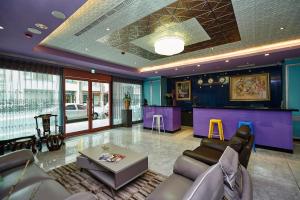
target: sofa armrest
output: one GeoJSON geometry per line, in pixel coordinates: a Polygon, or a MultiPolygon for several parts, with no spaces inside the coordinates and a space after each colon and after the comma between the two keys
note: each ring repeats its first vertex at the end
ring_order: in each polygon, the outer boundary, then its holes
{"type": "Polygon", "coordinates": [[[183,152],[183,155],[187,156],[196,160],[204,163],[208,165],[212,165],[217,163],[218,162],[218,158],[214,156],[208,156],[204,154],[200,154],[196,152],[188,150],[187,150],[183,152]]]}
{"type": "Polygon", "coordinates": [[[82,192],[74,194],[66,199],[64,200],[97,200],[97,198],[94,194],[87,192],[82,192]]]}
{"type": "Polygon", "coordinates": [[[178,157],[174,165],[173,172],[177,174],[181,175],[192,180],[194,180],[201,174],[206,171],[209,167],[207,164],[200,162],[192,158],[183,155],[179,157],[178,157]]]}
{"type": "Polygon", "coordinates": [[[215,139],[202,139],[201,144],[200,146],[204,146],[217,150],[221,152],[224,152],[226,148],[229,144],[229,142],[227,141],[223,141],[215,139]]]}
{"type": "Polygon", "coordinates": [[[28,160],[31,162],[35,161],[34,160],[34,157],[32,152],[29,150],[21,150],[13,152],[3,155],[4,156],[0,156],[0,172],[13,168],[20,166],[25,165],[28,160]]]}

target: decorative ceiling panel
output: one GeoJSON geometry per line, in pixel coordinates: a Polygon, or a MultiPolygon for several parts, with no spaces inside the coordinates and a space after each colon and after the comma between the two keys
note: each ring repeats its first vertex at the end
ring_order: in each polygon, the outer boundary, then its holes
{"type": "Polygon", "coordinates": [[[181,23],[170,24],[170,26],[169,27],[165,27],[151,34],[132,41],[131,43],[144,49],[152,53],[155,53],[154,46],[155,41],[163,37],[171,35],[173,36],[177,36],[184,39],[185,45],[189,45],[197,43],[208,40],[211,40],[209,36],[195,18],[191,18],[191,19],[185,21],[181,23]]]}
{"type": "MultiPolygon", "coordinates": [[[[231,0],[234,13],[230,13],[226,15],[220,9],[216,9],[223,5],[224,9],[233,10],[227,6],[229,1],[216,1],[212,0],[200,1],[186,0],[181,3],[188,2],[189,12],[185,12],[184,9],[179,9],[181,5],[176,9],[176,0],[135,0],[131,5],[109,17],[91,29],[78,36],[75,34],[118,5],[125,0],[88,0],[79,10],[65,21],[63,26],[61,26],[48,36],[41,44],[62,50],[127,66],[138,68],[166,64],[171,62],[216,55],[262,45],[300,38],[300,0],[231,0]],[[214,41],[214,49],[208,48],[210,44],[205,41],[197,46],[192,44],[185,47],[190,52],[153,60],[149,60],[137,55],[136,50],[131,53],[121,54],[122,50],[114,46],[119,44],[117,40],[113,46],[97,42],[98,39],[115,32],[129,26],[134,23],[150,15],[151,23],[155,24],[158,20],[163,21],[162,26],[173,19],[168,13],[176,14],[176,18],[185,21],[192,18],[196,15],[196,19],[207,33],[214,41]],[[163,9],[166,16],[156,15],[151,15],[163,9]],[[224,43],[226,41],[236,41],[238,42],[224,43]],[[111,31],[105,31],[108,26],[111,31]],[[284,30],[279,29],[284,26],[284,30]],[[235,34],[239,30],[239,35],[235,34]],[[214,12],[208,10],[210,9],[214,10],[214,12]]],[[[141,25],[138,37],[134,35],[128,39],[133,42],[138,38],[144,37],[143,32],[152,32],[146,29],[149,27],[141,25]]],[[[137,44],[131,47],[128,44],[124,43],[122,48],[138,48],[137,44]]],[[[141,50],[149,52],[146,48],[141,50]]],[[[126,37],[121,40],[126,41],[126,37]]]]}
{"type": "Polygon", "coordinates": [[[239,41],[241,39],[235,17],[232,5],[230,0],[179,0],[141,19],[107,36],[103,39],[101,41],[113,47],[115,47],[125,52],[128,52],[150,60],[160,59],[164,57],[153,52],[139,46],[134,45],[133,41],[151,34],[159,34],[161,31],[166,29],[174,24],[181,23],[190,19],[194,18],[199,22],[210,37],[211,40],[202,41],[186,46],[183,53],[186,53],[223,44],[239,41]]]}

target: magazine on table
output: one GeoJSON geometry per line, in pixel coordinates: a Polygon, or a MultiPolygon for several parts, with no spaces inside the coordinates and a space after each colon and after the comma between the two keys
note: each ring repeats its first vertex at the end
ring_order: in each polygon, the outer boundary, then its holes
{"type": "Polygon", "coordinates": [[[108,153],[104,153],[100,155],[99,159],[100,161],[113,162],[117,162],[125,158],[125,156],[120,154],[112,154],[108,153]]]}

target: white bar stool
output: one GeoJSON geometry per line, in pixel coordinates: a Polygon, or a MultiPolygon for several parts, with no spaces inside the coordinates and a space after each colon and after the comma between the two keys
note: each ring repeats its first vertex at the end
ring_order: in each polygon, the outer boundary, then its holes
{"type": "Polygon", "coordinates": [[[152,131],[153,133],[154,125],[156,125],[155,127],[158,131],[160,135],[161,126],[161,124],[165,134],[165,129],[163,116],[161,115],[153,115],[152,127],[152,131]]]}

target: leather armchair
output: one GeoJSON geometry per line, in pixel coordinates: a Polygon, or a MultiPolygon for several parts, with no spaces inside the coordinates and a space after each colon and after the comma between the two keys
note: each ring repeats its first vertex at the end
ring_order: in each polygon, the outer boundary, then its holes
{"type": "MultiPolygon", "coordinates": [[[[162,183],[148,196],[147,200],[207,200],[205,199],[214,200],[218,200],[222,199],[229,194],[225,189],[226,187],[224,169],[225,171],[234,172],[238,167],[238,154],[233,149],[232,151],[235,156],[235,160],[232,156],[225,155],[226,149],[221,157],[222,163],[218,162],[216,165],[210,166],[204,163],[184,155],[180,156],[175,162],[172,175],[167,180],[162,183]],[[229,165],[229,170],[226,169],[229,165]],[[227,164],[227,167],[223,167],[227,164]]],[[[252,184],[248,171],[242,166],[240,166],[241,172],[241,189],[240,200],[253,200],[253,191],[252,184]]],[[[233,175],[233,177],[238,177],[237,175],[233,175]]],[[[238,199],[236,198],[227,198],[230,199],[238,199]]]]}
{"type": "Polygon", "coordinates": [[[247,168],[248,163],[250,156],[252,147],[254,140],[254,136],[250,134],[250,130],[248,126],[241,126],[237,131],[235,135],[229,140],[227,141],[222,141],[215,139],[202,139],[200,146],[193,150],[187,150],[183,152],[183,155],[185,155],[210,165],[216,164],[227,146],[229,146],[235,150],[239,155],[239,160],[242,165],[246,168],[247,168]]]}
{"type": "Polygon", "coordinates": [[[20,150],[1,156],[0,157],[0,174],[2,178],[0,185],[0,199],[4,199],[9,196],[11,200],[25,200],[29,199],[38,200],[40,199],[45,200],[84,200],[95,200],[97,199],[93,194],[85,192],[72,195],[63,187],[45,172],[34,163],[34,158],[33,153],[29,150],[20,150]],[[27,162],[29,161],[25,172],[21,179],[19,180],[27,162]],[[16,186],[11,194],[10,192],[14,185],[16,186]]]}

